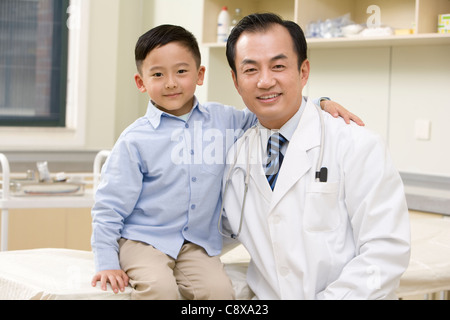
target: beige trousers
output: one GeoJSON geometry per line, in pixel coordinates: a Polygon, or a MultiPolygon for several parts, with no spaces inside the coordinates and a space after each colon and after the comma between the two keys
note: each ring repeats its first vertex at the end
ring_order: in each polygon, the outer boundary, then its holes
{"type": "Polygon", "coordinates": [[[164,300],[174,300],[179,299],[181,294],[183,299],[194,300],[227,300],[235,298],[234,292],[231,281],[225,271],[223,265],[218,256],[210,257],[203,248],[192,243],[184,243],[176,260],[147,244],[122,238],[119,242],[119,256],[122,269],[126,272],[130,279],[130,284],[133,289],[131,299],[164,300]]]}

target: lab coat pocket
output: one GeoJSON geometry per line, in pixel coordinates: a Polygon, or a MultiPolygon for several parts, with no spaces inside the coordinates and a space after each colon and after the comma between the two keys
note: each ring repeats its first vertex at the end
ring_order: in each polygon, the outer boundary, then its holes
{"type": "Polygon", "coordinates": [[[335,230],[340,224],[341,220],[339,212],[339,182],[320,183],[316,182],[309,185],[306,191],[305,203],[303,221],[305,230],[313,232],[326,232],[335,230]]]}

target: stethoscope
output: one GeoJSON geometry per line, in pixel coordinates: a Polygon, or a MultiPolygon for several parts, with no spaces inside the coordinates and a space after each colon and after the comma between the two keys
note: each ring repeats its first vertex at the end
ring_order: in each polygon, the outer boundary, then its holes
{"type": "MultiPolygon", "coordinates": [[[[250,178],[250,155],[251,147],[255,140],[260,140],[260,131],[257,125],[247,130],[247,131],[242,138],[243,140],[234,156],[233,166],[228,171],[222,196],[222,202],[218,224],[218,229],[221,235],[233,239],[237,239],[241,232],[248,189],[250,178]],[[239,228],[237,234],[231,234],[229,235],[222,232],[222,223],[224,206],[224,202],[232,176],[238,170],[244,171],[244,194],[241,207],[239,228]],[[250,139],[250,134],[256,129],[256,133],[253,137],[251,144],[248,145],[246,164],[246,171],[241,167],[236,167],[238,157],[243,146],[247,145],[250,139]]],[[[328,174],[328,170],[326,167],[322,167],[324,150],[325,130],[324,120],[322,111],[319,107],[315,106],[319,115],[321,127],[321,140],[319,158],[316,167],[316,171],[315,178],[316,182],[327,182],[328,174]]]]}

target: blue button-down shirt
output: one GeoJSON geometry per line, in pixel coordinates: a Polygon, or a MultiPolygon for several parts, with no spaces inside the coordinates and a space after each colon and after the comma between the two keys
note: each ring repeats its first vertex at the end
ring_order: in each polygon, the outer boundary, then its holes
{"type": "Polygon", "coordinates": [[[118,241],[121,237],[150,244],[175,259],[186,239],[204,248],[209,255],[219,255],[222,247],[222,237],[218,231],[217,225],[221,203],[221,183],[227,150],[243,132],[256,122],[256,117],[247,110],[242,111],[222,104],[212,103],[201,105],[195,100],[193,108],[186,121],[161,111],[150,102],[145,116],[137,120],[122,133],[112,150],[102,169],[102,179],[95,197],[95,204],[92,210],[93,222],[92,246],[94,253],[96,270],[120,269],[118,254],[118,241]]]}

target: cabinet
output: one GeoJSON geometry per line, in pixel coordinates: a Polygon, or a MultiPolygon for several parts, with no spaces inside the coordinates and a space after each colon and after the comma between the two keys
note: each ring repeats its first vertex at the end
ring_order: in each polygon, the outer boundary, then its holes
{"type": "Polygon", "coordinates": [[[94,202],[93,194],[97,187],[100,179],[101,166],[109,154],[109,151],[105,150],[99,152],[95,158],[93,166],[93,174],[84,174],[92,183],[92,188],[85,190],[85,194],[78,196],[67,196],[63,195],[53,196],[14,196],[10,191],[10,169],[9,162],[5,155],[0,152],[0,168],[2,172],[2,178],[1,182],[2,186],[0,193],[0,215],[1,219],[0,240],[0,251],[4,251],[8,250],[8,234],[10,209],[58,209],[61,213],[65,213],[64,209],[77,208],[85,208],[89,209],[93,206],[94,202]]]}

